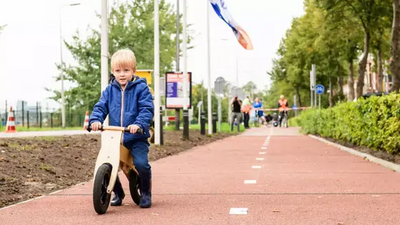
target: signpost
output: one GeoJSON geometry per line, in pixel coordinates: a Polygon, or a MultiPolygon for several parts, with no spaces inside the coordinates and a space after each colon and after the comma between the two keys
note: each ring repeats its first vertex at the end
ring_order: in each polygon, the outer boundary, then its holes
{"type": "Polygon", "coordinates": [[[160,85],[161,83],[160,88],[160,96],[165,96],[165,84],[164,86],[165,82],[165,77],[160,77],[160,85]]]}
{"type": "Polygon", "coordinates": [[[219,132],[221,132],[221,123],[222,115],[221,98],[224,94],[225,79],[222,77],[218,77],[215,82],[214,87],[214,91],[218,98],[218,116],[219,132]]]}
{"type": "Polygon", "coordinates": [[[318,94],[319,98],[319,109],[321,106],[321,94],[323,94],[325,90],[323,85],[319,84],[317,85],[316,86],[316,94],[318,94]]]}
{"type": "Polygon", "coordinates": [[[202,101],[199,101],[197,106],[198,110],[198,122],[199,126],[202,124],[200,123],[201,121],[201,107],[203,103],[202,101]]]}
{"type": "Polygon", "coordinates": [[[310,71],[310,91],[311,95],[310,102],[310,106],[313,107],[314,100],[313,99],[314,93],[313,93],[315,89],[315,86],[313,82],[313,73],[314,72],[310,71]]]}
{"type": "Polygon", "coordinates": [[[314,106],[317,107],[317,92],[315,90],[316,87],[317,81],[317,65],[313,64],[312,65],[312,75],[313,81],[314,91],[315,91],[314,93],[314,106]]]}
{"type": "Polygon", "coordinates": [[[183,109],[184,107],[185,102],[188,103],[187,107],[189,110],[192,106],[192,99],[191,101],[192,93],[192,73],[190,72],[187,73],[188,77],[188,85],[189,87],[185,89],[190,93],[187,93],[188,99],[185,99],[183,89],[184,91],[184,80],[183,73],[181,72],[167,72],[165,78],[165,86],[166,84],[165,96],[166,108],[169,109],[183,109]]]}

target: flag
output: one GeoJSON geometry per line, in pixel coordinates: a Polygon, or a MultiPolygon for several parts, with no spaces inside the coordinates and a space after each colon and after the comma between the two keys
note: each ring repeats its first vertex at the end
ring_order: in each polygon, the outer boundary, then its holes
{"type": "Polygon", "coordinates": [[[248,35],[244,30],[244,29],[240,27],[238,23],[233,19],[228,10],[224,0],[210,0],[210,2],[214,10],[218,16],[219,17],[231,28],[238,41],[243,48],[247,50],[253,50],[253,46],[249,36],[248,35]]]}

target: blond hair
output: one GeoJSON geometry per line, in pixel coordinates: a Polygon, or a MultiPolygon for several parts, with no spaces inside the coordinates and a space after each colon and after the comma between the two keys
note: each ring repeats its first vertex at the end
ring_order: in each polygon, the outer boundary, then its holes
{"type": "Polygon", "coordinates": [[[115,52],[111,58],[111,70],[113,70],[117,68],[130,68],[134,70],[135,72],[136,68],[136,58],[133,52],[129,49],[123,49],[116,52],[115,52]]]}

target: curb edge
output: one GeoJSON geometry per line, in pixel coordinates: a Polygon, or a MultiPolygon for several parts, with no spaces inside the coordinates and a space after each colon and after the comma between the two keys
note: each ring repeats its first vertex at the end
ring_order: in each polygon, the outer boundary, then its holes
{"type": "Polygon", "coordinates": [[[351,148],[343,146],[339,144],[334,143],[325,139],[312,135],[307,135],[310,137],[317,140],[327,144],[335,147],[341,150],[357,156],[362,157],[365,159],[367,159],[372,162],[376,163],[382,166],[392,170],[396,172],[400,172],[400,165],[381,159],[373,156],[369,154],[360,152],[351,148]]]}

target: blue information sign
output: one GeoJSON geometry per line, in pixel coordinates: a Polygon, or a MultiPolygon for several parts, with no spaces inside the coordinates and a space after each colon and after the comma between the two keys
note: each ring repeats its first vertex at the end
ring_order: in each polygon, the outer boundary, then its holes
{"type": "Polygon", "coordinates": [[[316,85],[316,93],[319,94],[323,94],[324,92],[324,86],[320,84],[316,85]]]}

